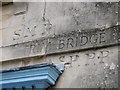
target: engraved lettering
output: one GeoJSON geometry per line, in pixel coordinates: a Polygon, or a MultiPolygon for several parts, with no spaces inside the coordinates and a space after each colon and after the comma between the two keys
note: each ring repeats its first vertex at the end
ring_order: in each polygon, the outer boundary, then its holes
{"type": "Polygon", "coordinates": [[[99,58],[100,58],[100,63],[104,63],[104,60],[102,60],[106,57],[108,57],[109,53],[109,51],[100,51],[101,54],[99,58]]]}
{"type": "Polygon", "coordinates": [[[102,56],[100,57],[104,58],[108,56],[109,55],[109,51],[100,51],[102,56]]]}
{"type": "Polygon", "coordinates": [[[91,34],[90,41],[92,43],[97,43],[98,37],[98,35],[97,34],[93,34],[92,36],[91,34]]]}
{"type": "Polygon", "coordinates": [[[88,59],[94,59],[95,57],[95,53],[93,52],[94,53],[89,53],[85,54],[90,58],[88,59]]]}
{"type": "Polygon", "coordinates": [[[86,45],[86,44],[88,41],[88,37],[86,36],[81,36],[80,44],[81,43],[80,45],[83,46],[81,45],[86,45]]]}
{"type": "Polygon", "coordinates": [[[73,46],[74,42],[73,38],[68,38],[67,41],[67,48],[70,47],[74,47],[74,44],[73,46]]]}
{"type": "Polygon", "coordinates": [[[104,43],[105,41],[105,33],[100,33],[100,39],[99,43],[104,43]]]}
{"type": "Polygon", "coordinates": [[[21,34],[21,29],[17,31],[14,31],[14,35],[15,35],[13,38],[13,40],[18,40],[20,38],[21,34]]]}
{"type": "Polygon", "coordinates": [[[76,42],[75,47],[79,46],[78,45],[78,35],[76,38],[76,42]]]}
{"type": "Polygon", "coordinates": [[[65,43],[64,42],[66,41],[62,40],[59,40],[59,49],[63,49],[65,47],[65,43]]]}
{"type": "Polygon", "coordinates": [[[39,48],[37,39],[36,41],[32,43],[33,45],[33,50],[32,48],[33,52],[34,53],[38,52],[39,49],[37,48],[39,48]]]}
{"type": "MultiPolygon", "coordinates": [[[[10,47],[6,47],[11,50],[11,47],[13,47],[11,52],[14,54],[18,54],[18,56],[12,57],[14,56],[10,56],[10,58],[16,58],[24,56],[22,57],[28,57],[32,55],[42,55],[47,54],[45,55],[56,53],[64,53],[68,52],[81,50],[93,48],[98,48],[111,45],[118,45],[120,40],[119,29],[115,28],[114,32],[113,31],[114,27],[111,27],[102,31],[99,29],[92,30],[86,31],[77,32],[77,31],[66,33],[59,35],[54,35],[54,37],[46,37],[35,40],[34,39],[38,38],[37,37],[33,38],[32,39],[32,35],[35,33],[33,28],[32,29],[28,28],[25,25],[25,28],[23,29],[18,29],[18,30],[13,32],[14,36],[14,37],[11,39],[16,40],[15,42],[13,46],[11,43],[10,47]],[[32,40],[34,41],[26,41],[29,39],[24,39],[24,36],[31,37],[30,40],[32,40]],[[113,37],[112,37],[114,33],[115,36],[113,37]],[[23,52],[24,53],[17,53],[19,52],[23,52]],[[18,40],[20,40],[20,41],[18,42],[16,42],[18,40]],[[16,44],[18,44],[19,45],[14,45],[16,44]],[[28,29],[26,30],[25,29],[27,28],[28,29]],[[24,30],[25,30],[25,32],[23,32],[24,30]],[[24,40],[24,42],[21,42],[23,41],[24,40]],[[21,41],[20,39],[22,39],[21,41]],[[26,35],[25,33],[26,32],[26,35]]],[[[101,60],[101,63],[105,63],[103,61],[103,59],[109,55],[109,52],[105,51],[101,51],[100,54],[97,58],[101,60]]],[[[61,57],[60,59],[62,60],[66,60],[63,62],[68,62],[76,60],[76,57],[71,55],[72,56],[68,56],[66,59],[61,57]],[[68,60],[70,61],[65,61],[68,60]]],[[[87,55],[89,59],[95,59],[97,55],[98,54],[90,53],[89,53],[85,55],[87,55]]],[[[8,52],[7,49],[4,49],[5,52],[8,52]]],[[[35,29],[36,27],[36,26],[34,27],[35,29]]]]}
{"type": "Polygon", "coordinates": [[[77,55],[71,55],[70,58],[71,61],[74,62],[72,61],[77,61],[79,56],[77,55]]]}
{"type": "Polygon", "coordinates": [[[64,61],[65,56],[60,56],[59,59],[61,62],[65,62],[64,61]]]}

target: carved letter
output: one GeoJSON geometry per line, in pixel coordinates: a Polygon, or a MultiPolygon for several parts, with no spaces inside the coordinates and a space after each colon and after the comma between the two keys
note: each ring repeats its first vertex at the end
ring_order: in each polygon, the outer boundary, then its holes
{"type": "Polygon", "coordinates": [[[109,55],[109,51],[100,51],[102,56],[100,57],[104,58],[108,56],[109,55]]]}
{"type": "Polygon", "coordinates": [[[65,62],[64,61],[65,56],[60,56],[59,59],[61,62],[65,62]]]}
{"type": "Polygon", "coordinates": [[[93,52],[94,53],[89,53],[85,54],[87,55],[89,59],[94,59],[95,57],[95,53],[93,52]]]}
{"type": "Polygon", "coordinates": [[[72,61],[77,61],[79,57],[78,55],[71,55],[70,58],[71,61],[74,62],[72,61]]]}
{"type": "Polygon", "coordinates": [[[98,38],[97,34],[93,34],[92,36],[91,34],[90,41],[92,43],[97,43],[98,38]]]}
{"type": "Polygon", "coordinates": [[[99,40],[100,43],[105,42],[104,38],[105,40],[105,33],[100,33],[100,42],[99,40]]]}
{"type": "Polygon", "coordinates": [[[64,42],[64,40],[59,40],[59,49],[63,49],[65,45],[64,42]]]}
{"type": "Polygon", "coordinates": [[[88,41],[88,37],[86,36],[81,36],[81,40],[80,41],[81,45],[85,45],[88,41]]]}
{"type": "Polygon", "coordinates": [[[67,49],[70,45],[70,47],[74,47],[73,44],[74,44],[73,39],[74,38],[68,38],[67,41],[67,49]]]}
{"type": "Polygon", "coordinates": [[[19,39],[21,35],[20,36],[21,29],[17,31],[14,31],[15,38],[14,36],[13,40],[18,40],[19,39]]]}
{"type": "Polygon", "coordinates": [[[33,53],[35,53],[39,52],[39,45],[37,44],[39,44],[37,40],[35,41],[33,41],[32,45],[34,46],[32,50],[33,50],[33,53]]]}

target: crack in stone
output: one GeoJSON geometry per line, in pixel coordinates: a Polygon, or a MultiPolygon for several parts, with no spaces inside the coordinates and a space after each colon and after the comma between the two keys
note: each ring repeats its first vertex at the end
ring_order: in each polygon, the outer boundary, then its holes
{"type": "Polygon", "coordinates": [[[44,0],[45,3],[44,8],[43,17],[43,21],[47,20],[46,19],[45,17],[46,13],[46,1],[44,0]]]}

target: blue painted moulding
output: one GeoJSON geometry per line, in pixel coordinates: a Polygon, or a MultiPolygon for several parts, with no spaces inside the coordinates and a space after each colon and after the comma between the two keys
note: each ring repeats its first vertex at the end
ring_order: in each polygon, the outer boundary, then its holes
{"type": "Polygon", "coordinates": [[[39,64],[41,65],[36,65],[24,67],[14,69],[10,70],[6,70],[1,72],[2,76],[2,80],[0,81],[0,85],[2,85],[2,89],[5,90],[15,90],[19,89],[24,90],[28,89],[29,90],[40,90],[48,88],[51,85],[55,85],[55,83],[58,77],[59,77],[63,70],[64,66],[65,65],[59,65],[58,67],[53,64],[39,64]]]}

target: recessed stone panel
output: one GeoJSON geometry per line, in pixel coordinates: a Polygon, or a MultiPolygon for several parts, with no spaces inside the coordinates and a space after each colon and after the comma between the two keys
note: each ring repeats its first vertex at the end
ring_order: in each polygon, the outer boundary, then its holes
{"type": "Polygon", "coordinates": [[[1,48],[2,50],[2,60],[8,60],[20,58],[23,58],[37,56],[42,56],[55,53],[60,53],[76,51],[81,50],[93,48],[94,49],[98,48],[103,47],[114,45],[120,44],[119,43],[119,34],[120,28],[119,26],[115,26],[110,28],[104,29],[98,29],[86,30],[79,32],[81,31],[76,31],[68,32],[58,35],[54,35],[54,37],[50,37],[42,38],[27,42],[20,43],[3,47],[1,48]]]}
{"type": "Polygon", "coordinates": [[[52,53],[63,52],[67,51],[80,50],[84,49],[93,48],[108,46],[116,44],[118,44],[118,40],[120,35],[119,34],[119,30],[120,32],[119,26],[114,26],[116,27],[106,28],[108,29],[104,29],[100,30],[102,29],[86,30],[85,32],[85,30],[80,32],[74,31],[69,33],[65,33],[61,35],[56,36],[49,39],[47,50],[47,54],[52,53]]]}

